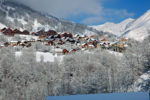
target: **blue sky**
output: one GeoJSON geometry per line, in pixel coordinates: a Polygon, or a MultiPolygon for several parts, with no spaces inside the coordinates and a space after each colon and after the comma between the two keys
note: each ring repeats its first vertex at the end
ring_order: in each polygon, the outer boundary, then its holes
{"type": "Polygon", "coordinates": [[[94,19],[92,23],[92,21],[88,23],[82,21],[87,18],[88,18],[93,15],[91,14],[92,15],[88,15],[82,14],[78,16],[68,17],[67,19],[75,22],[87,24],[94,25],[102,24],[106,22],[112,22],[116,23],[121,22],[121,21],[126,19],[127,18],[133,18],[135,19],[139,17],[143,14],[148,10],[150,9],[150,0],[102,0],[104,1],[99,0],[99,5],[100,3],[103,8],[104,12],[101,13],[105,13],[104,14],[100,16],[96,15],[95,17],[99,17],[99,19],[102,17],[102,20],[98,20],[95,23],[94,19]],[[107,12],[109,13],[110,10],[111,13],[110,14],[107,14],[107,12]],[[113,13],[117,12],[118,10],[118,13],[114,14],[113,13]],[[123,14],[126,12],[128,14],[123,14]],[[124,16],[121,16],[122,15],[124,16]]]}
{"type": "Polygon", "coordinates": [[[117,23],[122,21],[128,18],[132,18],[136,19],[137,18],[143,14],[148,10],[150,9],[150,0],[10,0],[12,1],[19,2],[24,4],[34,9],[39,11],[48,13],[59,18],[61,18],[75,22],[88,25],[97,25],[102,24],[106,22],[112,22],[117,23]]]}
{"type": "Polygon", "coordinates": [[[148,93],[116,93],[112,94],[104,94],[90,95],[81,95],[67,96],[61,96],[53,97],[55,96],[49,97],[47,97],[47,100],[149,100],[149,96],[148,93]]]}

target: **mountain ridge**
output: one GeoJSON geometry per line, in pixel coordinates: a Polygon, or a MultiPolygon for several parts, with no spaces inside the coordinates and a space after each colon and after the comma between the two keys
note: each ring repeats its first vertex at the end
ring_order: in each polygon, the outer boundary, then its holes
{"type": "Polygon", "coordinates": [[[130,18],[128,19],[127,19],[123,21],[120,23],[114,24],[116,23],[108,22],[104,23],[106,24],[95,26],[91,26],[94,28],[100,31],[109,32],[115,35],[120,36],[121,36],[130,23],[131,23],[135,20],[131,18],[130,18]]]}
{"type": "Polygon", "coordinates": [[[95,26],[91,26],[94,28],[100,31],[109,32],[117,36],[122,37],[130,38],[138,41],[143,41],[146,37],[150,35],[148,31],[150,30],[150,10],[148,10],[148,11],[138,18],[136,19],[135,20],[130,18],[123,21],[117,24],[111,23],[106,23],[102,25],[95,26]],[[109,25],[109,29],[108,27],[109,25]]]}
{"type": "Polygon", "coordinates": [[[126,30],[128,31],[130,32],[128,32],[124,35],[125,37],[134,39],[138,41],[143,41],[146,37],[150,35],[148,31],[149,30],[150,30],[149,26],[150,28],[150,10],[148,10],[148,11],[134,21],[131,26],[126,30]]]}

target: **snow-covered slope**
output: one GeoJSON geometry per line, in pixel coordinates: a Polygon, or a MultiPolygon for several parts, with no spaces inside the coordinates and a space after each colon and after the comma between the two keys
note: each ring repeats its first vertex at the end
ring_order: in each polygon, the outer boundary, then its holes
{"type": "Polygon", "coordinates": [[[136,39],[134,40],[142,41],[143,39],[149,35],[150,35],[148,32],[149,29],[150,31],[150,11],[149,9],[146,13],[133,22],[129,28],[126,30],[128,31],[127,34],[125,34],[126,37],[136,39]]]}
{"type": "Polygon", "coordinates": [[[0,29],[1,29],[7,26],[3,25],[5,24],[0,23],[0,29]]]}
{"type": "Polygon", "coordinates": [[[95,26],[91,26],[94,28],[100,31],[108,32],[118,36],[121,36],[129,26],[129,25],[135,20],[130,18],[126,20],[125,20],[122,22],[117,24],[111,23],[106,23],[102,25],[95,26]]]}
{"type": "Polygon", "coordinates": [[[118,24],[111,23],[107,23],[103,25],[93,26],[92,27],[100,31],[109,32],[118,36],[122,36],[128,38],[134,39],[138,41],[142,41],[143,40],[149,35],[150,35],[150,32],[147,31],[150,31],[150,10],[147,11],[147,12],[137,19],[136,20],[132,19],[128,19],[118,24]]]}

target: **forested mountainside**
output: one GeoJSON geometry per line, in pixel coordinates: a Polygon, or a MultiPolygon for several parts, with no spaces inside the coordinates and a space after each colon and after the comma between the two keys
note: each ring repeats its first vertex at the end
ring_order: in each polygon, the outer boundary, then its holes
{"type": "MultiPolygon", "coordinates": [[[[35,11],[28,7],[21,4],[15,3],[10,1],[6,1],[1,5],[0,12],[0,26],[6,26],[14,29],[16,28],[22,30],[26,30],[36,32],[43,29],[46,31],[50,30],[48,29],[54,30],[58,32],[69,32],[75,34],[85,34],[89,35],[94,34],[104,34],[102,31],[98,31],[87,26],[86,25],[78,24],[61,19],[60,19],[48,14],[42,13],[35,11]]],[[[104,35],[108,34],[109,33],[104,33],[106,34],[104,35]]],[[[111,35],[110,33],[109,35],[111,35]]]]}

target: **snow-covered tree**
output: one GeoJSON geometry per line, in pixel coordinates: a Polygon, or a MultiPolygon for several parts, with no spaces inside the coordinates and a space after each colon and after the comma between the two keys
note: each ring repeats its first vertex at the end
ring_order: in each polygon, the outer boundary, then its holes
{"type": "MultiPolygon", "coordinates": [[[[64,57],[62,62],[56,61],[49,63],[40,62],[36,62],[36,57],[35,52],[41,48],[41,45],[37,43],[33,47],[29,48],[24,48],[22,51],[22,56],[19,57],[19,59],[15,59],[15,49],[11,48],[4,48],[0,49],[0,87],[2,87],[0,90],[0,97],[3,100],[45,100],[45,96],[58,96],[62,95],[81,94],[98,93],[121,92],[126,92],[131,89],[131,87],[135,81],[143,72],[150,64],[150,37],[143,41],[143,43],[140,43],[133,41],[126,53],[122,54],[122,56],[118,56],[101,49],[89,51],[93,53],[87,53],[82,51],[74,54],[69,54],[64,57]]],[[[42,48],[45,49],[44,45],[42,48]]]]}

